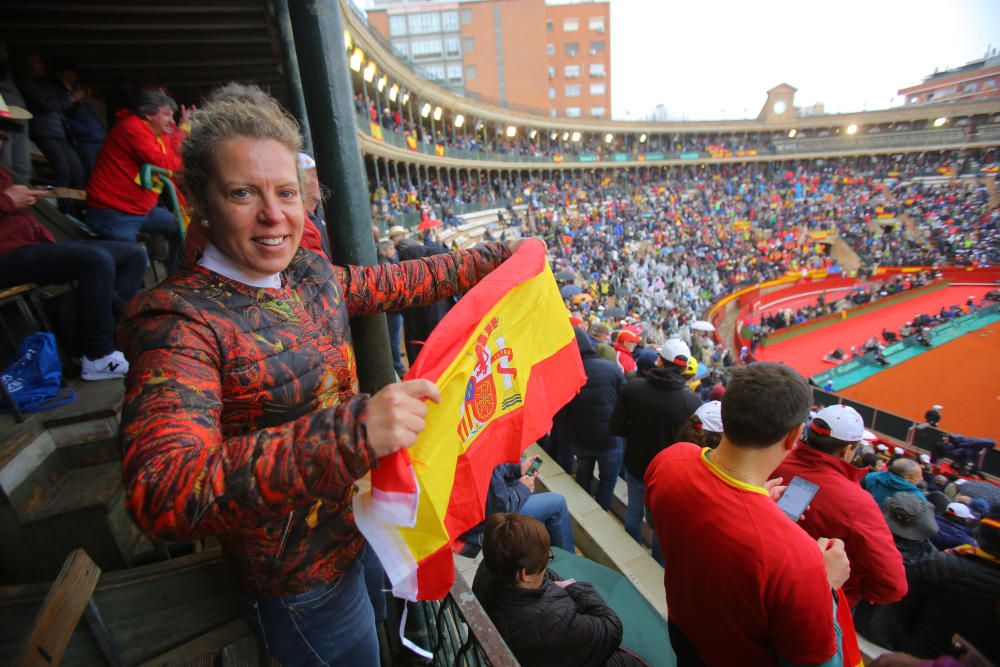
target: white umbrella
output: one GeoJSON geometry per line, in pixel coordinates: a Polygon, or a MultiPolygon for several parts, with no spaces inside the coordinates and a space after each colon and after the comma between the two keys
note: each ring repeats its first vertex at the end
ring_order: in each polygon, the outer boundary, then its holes
{"type": "Polygon", "coordinates": [[[705,321],[696,321],[690,325],[690,328],[695,331],[714,332],[717,328],[709,322],[705,321]]]}

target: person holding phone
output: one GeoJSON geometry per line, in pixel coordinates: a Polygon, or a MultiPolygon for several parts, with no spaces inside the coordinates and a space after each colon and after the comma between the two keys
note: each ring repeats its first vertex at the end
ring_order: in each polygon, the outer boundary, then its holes
{"type": "Polygon", "coordinates": [[[811,390],[799,373],[782,364],[761,362],[735,369],[721,404],[723,435],[717,449],[701,448],[691,443],[677,443],[659,453],[650,464],[645,477],[646,497],[665,562],[665,585],[671,643],[681,665],[841,665],[843,656],[836,619],[836,592],[849,577],[850,567],[841,539],[813,539],[792,522],[776,505],[781,480],[768,477],[799,439],[811,402],[811,390]]]}
{"type": "Polygon", "coordinates": [[[861,487],[861,482],[868,470],[850,464],[864,435],[864,423],[859,413],[849,406],[833,405],[824,408],[817,413],[807,428],[805,442],[792,450],[771,475],[788,480],[798,477],[817,485],[819,489],[799,524],[812,537],[834,537],[842,539],[851,565],[851,575],[844,587],[844,592],[852,609],[863,598],[874,604],[888,604],[899,600],[907,593],[907,581],[903,561],[881,510],[872,495],[861,487]]]}

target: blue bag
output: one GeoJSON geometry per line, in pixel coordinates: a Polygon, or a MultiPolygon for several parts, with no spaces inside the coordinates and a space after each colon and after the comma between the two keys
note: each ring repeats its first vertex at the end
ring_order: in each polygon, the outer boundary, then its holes
{"type": "Polygon", "coordinates": [[[0,382],[3,382],[21,412],[36,412],[65,405],[75,400],[76,394],[71,388],[61,388],[62,368],[57,349],[55,335],[45,332],[37,332],[25,338],[20,344],[14,361],[0,373],[0,382]]]}

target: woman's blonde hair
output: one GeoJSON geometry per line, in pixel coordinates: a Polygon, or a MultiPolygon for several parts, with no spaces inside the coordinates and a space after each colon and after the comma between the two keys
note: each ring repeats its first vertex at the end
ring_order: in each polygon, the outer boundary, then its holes
{"type": "Polygon", "coordinates": [[[231,83],[217,89],[209,96],[207,104],[196,112],[191,119],[191,131],[182,145],[183,173],[184,185],[195,211],[195,219],[204,214],[208,184],[216,170],[215,153],[222,143],[239,137],[274,140],[286,147],[295,159],[302,144],[298,123],[274,98],[255,85],[231,83]]]}

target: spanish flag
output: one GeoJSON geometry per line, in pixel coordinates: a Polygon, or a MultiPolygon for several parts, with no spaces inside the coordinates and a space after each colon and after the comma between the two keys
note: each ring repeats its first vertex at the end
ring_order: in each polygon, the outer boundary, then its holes
{"type": "Polygon", "coordinates": [[[439,144],[435,144],[435,154],[439,157],[444,157],[445,153],[445,148],[443,144],[437,143],[439,144]]]}
{"type": "Polygon", "coordinates": [[[426,378],[434,382],[441,391],[441,404],[430,404],[425,428],[413,447],[381,459],[371,475],[371,490],[355,496],[354,507],[357,525],[376,552],[393,585],[394,596],[410,600],[440,600],[450,591],[455,575],[452,551],[456,538],[483,520],[491,472],[497,464],[518,462],[521,452],[551,428],[552,416],[576,394],[586,381],[575,337],[541,242],[530,241],[462,298],[432,332],[406,379],[426,378]]]}
{"type": "Polygon", "coordinates": [[[415,135],[411,132],[405,135],[405,141],[408,148],[413,151],[417,151],[417,139],[415,135]]]}
{"type": "Polygon", "coordinates": [[[374,122],[370,122],[370,136],[375,139],[382,141],[383,137],[382,129],[380,125],[374,122]]]}

